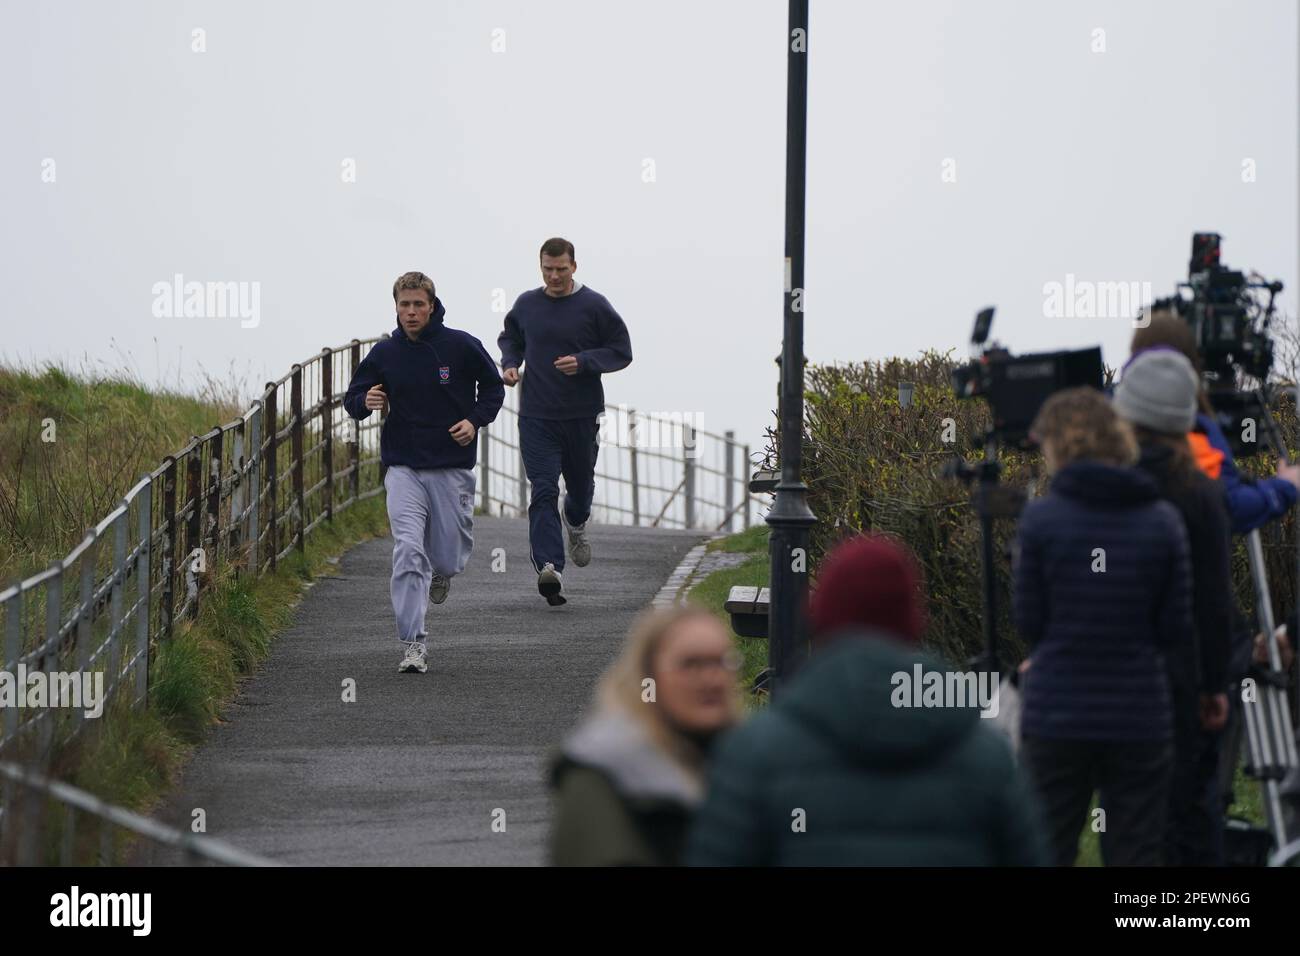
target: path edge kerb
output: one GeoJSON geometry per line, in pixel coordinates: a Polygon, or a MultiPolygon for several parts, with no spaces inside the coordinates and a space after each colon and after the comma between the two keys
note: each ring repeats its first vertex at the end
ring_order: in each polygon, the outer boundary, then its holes
{"type": "Polygon", "coordinates": [[[727,536],[721,533],[713,533],[706,536],[703,541],[691,548],[673,571],[652,600],[651,607],[658,609],[672,607],[688,592],[688,584],[706,552],[708,544],[712,541],[727,536]]]}

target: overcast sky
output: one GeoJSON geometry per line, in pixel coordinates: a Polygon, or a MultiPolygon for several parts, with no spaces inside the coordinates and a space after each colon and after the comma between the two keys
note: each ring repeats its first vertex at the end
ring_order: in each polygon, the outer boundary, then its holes
{"type": "MultiPolygon", "coordinates": [[[[537,246],[556,233],[577,244],[578,278],[609,297],[632,331],[634,365],[605,379],[607,400],[647,411],[691,412],[759,449],[774,403],[782,318],[786,4],[772,0],[689,2],[38,2],[5,0],[0,28],[0,191],[5,360],[132,364],[146,381],[191,380],[198,367],[259,385],[323,346],[390,330],[392,279],[413,268],[432,275],[452,326],[470,330],[493,351],[504,314],[493,307],[538,284],[537,246]],[[187,281],[258,283],[259,319],[157,316],[154,286],[179,274],[187,281]]],[[[806,352],[815,363],[885,357],[965,345],[975,311],[997,304],[995,335],[1019,352],[1099,343],[1115,365],[1132,330],[1128,316],[1048,316],[1043,288],[1054,281],[1147,283],[1158,296],[1184,277],[1192,231],[1223,232],[1225,262],[1284,280],[1288,314],[1297,307],[1297,4],[1292,0],[1128,2],[862,2],[811,0],[806,352]]]]}

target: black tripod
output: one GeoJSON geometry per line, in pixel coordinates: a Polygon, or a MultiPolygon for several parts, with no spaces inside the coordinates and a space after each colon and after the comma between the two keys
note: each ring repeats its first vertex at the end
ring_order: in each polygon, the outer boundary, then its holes
{"type": "Polygon", "coordinates": [[[992,430],[985,435],[985,457],[981,462],[970,463],[959,457],[945,463],[943,477],[956,477],[972,488],[972,503],[980,520],[983,597],[983,620],[984,650],[970,661],[970,670],[977,672],[988,672],[997,677],[1000,664],[997,628],[997,594],[996,583],[994,521],[998,518],[1017,518],[1024,506],[1027,498],[1025,489],[1000,484],[1001,464],[998,457],[998,435],[992,430]]]}

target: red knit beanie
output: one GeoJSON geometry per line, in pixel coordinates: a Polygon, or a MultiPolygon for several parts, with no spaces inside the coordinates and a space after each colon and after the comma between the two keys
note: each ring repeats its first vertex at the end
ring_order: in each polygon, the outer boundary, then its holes
{"type": "Polygon", "coordinates": [[[809,620],[812,639],[816,641],[834,631],[852,628],[881,630],[911,643],[919,643],[927,623],[922,593],[923,583],[920,568],[906,547],[880,534],[855,536],[836,545],[824,560],[809,598],[809,620]]]}

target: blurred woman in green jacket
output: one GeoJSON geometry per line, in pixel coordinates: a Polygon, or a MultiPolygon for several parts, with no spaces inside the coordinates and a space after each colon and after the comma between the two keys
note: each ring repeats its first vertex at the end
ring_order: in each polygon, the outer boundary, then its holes
{"type": "Polygon", "coordinates": [[[707,757],[714,737],[737,722],[740,710],[735,678],[740,658],[722,621],[706,609],[685,605],[644,613],[633,626],[621,654],[598,683],[594,712],[565,740],[550,770],[556,798],[551,833],[551,862],[563,866],[639,865],[668,866],[681,864],[693,812],[703,799],[707,757]]]}

